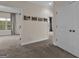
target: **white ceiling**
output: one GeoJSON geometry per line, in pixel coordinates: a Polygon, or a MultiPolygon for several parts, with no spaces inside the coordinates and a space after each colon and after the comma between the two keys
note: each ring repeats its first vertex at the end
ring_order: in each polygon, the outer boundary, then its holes
{"type": "Polygon", "coordinates": [[[28,2],[33,3],[39,5],[45,6],[49,6],[49,3],[52,3],[53,5],[53,1],[30,1],[28,2]]]}
{"type": "Polygon", "coordinates": [[[52,3],[53,5],[53,1],[0,1],[0,5],[12,6],[16,6],[16,5],[20,7],[22,4],[23,8],[25,5],[29,5],[27,6],[34,4],[44,6],[49,7],[49,3],[52,3]]]}

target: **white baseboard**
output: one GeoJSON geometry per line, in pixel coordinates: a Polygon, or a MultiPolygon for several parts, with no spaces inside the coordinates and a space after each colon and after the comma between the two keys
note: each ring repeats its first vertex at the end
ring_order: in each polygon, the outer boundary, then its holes
{"type": "Polygon", "coordinates": [[[57,46],[56,42],[53,41],[53,45],[56,46],[57,46]]]}
{"type": "Polygon", "coordinates": [[[24,43],[21,43],[21,46],[33,43],[43,41],[49,39],[47,38],[43,38],[45,39],[35,40],[37,41],[32,41],[24,43]]]}

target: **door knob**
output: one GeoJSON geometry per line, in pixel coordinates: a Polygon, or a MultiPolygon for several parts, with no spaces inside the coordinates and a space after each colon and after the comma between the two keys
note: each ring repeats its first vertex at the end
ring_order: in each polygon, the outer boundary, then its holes
{"type": "Polygon", "coordinates": [[[75,30],[71,30],[70,28],[69,32],[75,32],[75,30]]]}
{"type": "Polygon", "coordinates": [[[69,31],[70,32],[72,32],[71,28],[69,31]]]}
{"type": "Polygon", "coordinates": [[[72,31],[75,32],[75,30],[72,31]]]}

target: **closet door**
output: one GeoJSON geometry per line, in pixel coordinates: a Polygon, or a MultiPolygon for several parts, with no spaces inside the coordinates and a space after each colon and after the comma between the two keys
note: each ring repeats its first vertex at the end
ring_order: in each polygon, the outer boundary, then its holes
{"type": "Polygon", "coordinates": [[[73,13],[74,17],[73,19],[75,20],[73,20],[74,22],[73,30],[76,31],[71,34],[73,34],[71,44],[72,42],[73,47],[72,50],[75,55],[79,57],[79,2],[75,3],[73,5],[73,11],[74,15],[73,13]]]}
{"type": "Polygon", "coordinates": [[[57,35],[56,34],[57,38],[57,42],[56,42],[58,46],[72,53],[73,53],[74,49],[74,42],[76,35],[74,34],[75,32],[74,33],[75,21],[74,23],[75,19],[75,16],[74,18],[75,15],[74,16],[75,11],[75,5],[74,4],[70,4],[70,5],[64,7],[60,10],[59,11],[57,17],[56,21],[57,19],[57,27],[58,25],[56,33],[57,35]]]}
{"type": "Polygon", "coordinates": [[[57,38],[57,42],[56,42],[58,46],[66,50],[67,51],[68,51],[73,54],[79,57],[79,2],[75,3],[77,2],[73,3],[65,7],[58,12],[57,19],[56,18],[57,22],[57,27],[58,25],[56,33],[57,35],[56,34],[57,38]]]}
{"type": "Polygon", "coordinates": [[[69,43],[67,42],[70,37],[69,38],[69,34],[71,37],[71,34],[70,29],[71,31],[74,25],[73,22],[74,24],[73,19],[74,21],[73,16],[74,16],[73,13],[73,8],[70,4],[70,6],[65,7],[58,12],[57,19],[56,18],[57,22],[57,27],[58,25],[57,29],[57,33],[56,31],[57,35],[57,39],[58,39],[57,43],[60,44],[64,44],[69,43]]]}

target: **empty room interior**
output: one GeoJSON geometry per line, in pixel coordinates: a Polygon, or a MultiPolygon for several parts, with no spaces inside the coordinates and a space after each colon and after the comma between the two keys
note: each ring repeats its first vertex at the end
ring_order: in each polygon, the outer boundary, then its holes
{"type": "Polygon", "coordinates": [[[79,13],[78,15],[79,9],[79,1],[0,1],[0,58],[78,58],[79,56],[79,24],[79,13]]]}

